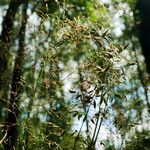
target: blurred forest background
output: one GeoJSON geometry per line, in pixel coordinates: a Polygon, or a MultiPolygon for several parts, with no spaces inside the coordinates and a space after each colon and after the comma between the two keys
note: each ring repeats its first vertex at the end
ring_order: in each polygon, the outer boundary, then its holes
{"type": "Polygon", "coordinates": [[[150,150],[150,103],[150,89],[149,85],[150,61],[149,40],[150,42],[150,0],[62,0],[0,0],[0,150],[11,150],[70,150],[150,150]]]}

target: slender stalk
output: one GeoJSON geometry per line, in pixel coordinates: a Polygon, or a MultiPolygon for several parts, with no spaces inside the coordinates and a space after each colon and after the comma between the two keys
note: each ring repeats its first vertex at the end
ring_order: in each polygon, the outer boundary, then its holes
{"type": "MultiPolygon", "coordinates": [[[[94,143],[97,130],[100,119],[101,107],[101,105],[99,105],[98,117],[96,123],[93,135],[90,145],[88,146],[88,150],[92,150],[95,145],[94,143]]],[[[102,91],[101,101],[103,101],[103,95],[104,97],[103,92],[103,88],[102,91]]]]}
{"type": "MultiPolygon", "coordinates": [[[[95,145],[100,131],[102,124],[102,123],[104,119],[104,117],[102,117],[100,122],[98,130],[94,141],[94,145],[95,145]]],[[[107,105],[105,105],[104,111],[104,115],[107,111],[107,107],[106,109],[107,105]]]]}
{"type": "MultiPolygon", "coordinates": [[[[84,123],[84,121],[83,121],[81,125],[80,129],[77,136],[76,137],[74,143],[73,150],[75,150],[75,148],[77,144],[78,140],[79,142],[79,137],[84,123]]],[[[87,118],[88,113],[90,109],[91,104],[89,105],[83,120],[86,120],[84,119],[87,118]]]]}
{"type": "MultiPolygon", "coordinates": [[[[88,150],[93,150],[95,146],[97,139],[100,131],[100,127],[101,128],[104,117],[101,118],[101,121],[100,119],[100,115],[101,111],[100,113],[101,108],[100,110],[101,106],[100,104],[99,107],[99,113],[98,111],[99,117],[98,115],[97,121],[95,127],[95,128],[92,139],[91,143],[88,148],[88,150]]],[[[104,101],[104,97],[111,88],[110,86],[106,92],[105,90],[103,94],[103,90],[102,88],[102,93],[101,100],[104,101]]],[[[107,107],[108,103],[106,105],[105,103],[104,113],[103,113],[104,115],[107,111],[107,107]]],[[[108,95],[107,100],[108,101],[109,97],[108,95]]]]}

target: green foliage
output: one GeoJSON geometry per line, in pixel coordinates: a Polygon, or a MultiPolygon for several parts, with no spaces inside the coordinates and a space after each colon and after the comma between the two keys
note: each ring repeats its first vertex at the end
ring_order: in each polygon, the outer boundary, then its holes
{"type": "Polygon", "coordinates": [[[1,4],[2,6],[7,4],[11,1],[9,0],[1,0],[0,2],[0,6],[1,4]]]}
{"type": "Polygon", "coordinates": [[[149,132],[150,134],[149,130],[142,130],[144,131],[139,132],[141,131],[136,131],[134,135],[133,134],[133,138],[132,136],[131,139],[126,142],[126,145],[124,149],[125,150],[131,149],[132,150],[139,150],[143,149],[147,150],[150,149],[150,136],[149,132]]]}
{"type": "MultiPolygon", "coordinates": [[[[24,48],[25,48],[24,63],[22,67],[23,74],[20,83],[22,91],[18,96],[19,100],[18,106],[19,116],[17,119],[18,139],[15,149],[64,149],[68,150],[72,149],[93,150],[102,145],[106,150],[123,149],[136,149],[144,147],[148,148],[149,135],[147,131],[140,132],[138,131],[134,134],[134,130],[139,125],[147,124],[146,119],[144,119],[143,114],[147,117],[145,95],[145,90],[143,82],[147,83],[147,76],[142,74],[141,79],[139,78],[140,74],[143,70],[143,61],[138,61],[141,56],[140,52],[134,51],[140,47],[137,41],[136,27],[134,29],[134,19],[132,13],[135,1],[126,1],[122,0],[118,1],[113,0],[106,5],[100,1],[88,0],[70,0],[66,1],[44,0],[30,1],[28,11],[29,18],[26,27],[25,43],[24,48]],[[122,35],[118,38],[112,32],[113,24],[111,16],[111,11],[125,11],[119,16],[125,26],[122,35]],[[108,138],[102,139],[101,135],[104,129],[108,138]],[[123,10],[118,9],[121,6],[126,8],[123,10]],[[133,137],[130,142],[127,138],[133,137]]],[[[20,25],[20,17],[16,17],[13,33],[14,40],[11,49],[12,54],[10,59],[11,63],[10,70],[14,70],[13,66],[18,46],[17,31],[20,25]]],[[[0,143],[3,148],[4,142],[8,140],[5,138],[5,130],[0,135],[1,140],[0,143]]],[[[4,121],[6,112],[10,111],[8,107],[1,111],[4,121]]],[[[4,127],[5,122],[1,121],[1,127],[4,127]]],[[[7,102],[12,103],[10,99],[8,95],[7,102]]],[[[23,15],[19,9],[18,16],[23,15]]],[[[11,86],[7,94],[11,93],[11,86]]],[[[11,76],[13,74],[6,72],[11,76]]]]}

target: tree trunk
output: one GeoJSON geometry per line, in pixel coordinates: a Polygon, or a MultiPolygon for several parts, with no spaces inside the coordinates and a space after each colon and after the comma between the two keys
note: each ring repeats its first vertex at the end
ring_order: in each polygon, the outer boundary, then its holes
{"type": "Polygon", "coordinates": [[[6,121],[7,129],[7,134],[6,138],[7,142],[4,144],[4,148],[5,150],[9,150],[14,148],[14,150],[17,143],[18,131],[17,122],[19,114],[19,98],[21,91],[21,81],[23,62],[24,58],[25,44],[25,35],[27,19],[27,4],[28,4],[27,0],[24,2],[23,9],[23,13],[22,17],[21,26],[19,33],[19,46],[18,53],[16,57],[13,74],[11,88],[10,102],[9,106],[9,110],[8,115],[6,121]]]}
{"type": "Polygon", "coordinates": [[[139,30],[139,37],[143,53],[143,54],[145,58],[146,67],[149,74],[150,76],[150,44],[149,46],[150,42],[150,0],[137,0],[135,12],[135,21],[139,30]]]}
{"type": "MultiPolygon", "coordinates": [[[[13,27],[14,19],[15,21],[15,16],[18,10],[20,3],[21,5],[21,0],[11,0],[10,4],[5,17],[4,18],[2,24],[2,29],[0,37],[0,102],[1,100],[0,107],[0,116],[2,111],[3,102],[6,101],[7,101],[7,95],[9,84],[9,82],[8,77],[10,76],[8,72],[9,53],[9,50],[11,46],[11,31],[13,27]]],[[[1,120],[1,115],[0,117],[1,120]]]]}
{"type": "MultiPolygon", "coordinates": [[[[150,41],[150,0],[137,0],[137,3],[136,4],[134,18],[135,16],[135,22],[138,28],[139,32],[139,38],[141,45],[143,54],[145,58],[146,67],[149,77],[148,77],[150,80],[150,45],[149,47],[150,41]]],[[[147,89],[144,87],[146,99],[147,107],[148,107],[148,111],[150,114],[150,105],[149,100],[147,94],[147,89]]],[[[144,83],[142,80],[143,84],[144,86],[144,83]]]]}

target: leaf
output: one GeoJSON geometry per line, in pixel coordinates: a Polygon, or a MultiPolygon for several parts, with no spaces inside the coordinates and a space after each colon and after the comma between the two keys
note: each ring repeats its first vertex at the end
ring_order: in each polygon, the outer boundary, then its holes
{"type": "Polygon", "coordinates": [[[82,100],[82,103],[85,104],[89,104],[91,102],[91,98],[93,98],[89,96],[85,96],[82,100]]]}
{"type": "Polygon", "coordinates": [[[94,108],[96,108],[96,101],[94,99],[93,104],[94,108]]]}
{"type": "Polygon", "coordinates": [[[101,99],[99,104],[101,107],[101,103],[102,104],[104,100],[102,99],[101,99]]]}
{"type": "Polygon", "coordinates": [[[115,119],[113,123],[113,125],[116,125],[117,123],[117,119],[115,119]]]}
{"type": "Polygon", "coordinates": [[[133,122],[132,125],[139,125],[141,124],[137,122],[133,122]]]}
{"type": "Polygon", "coordinates": [[[109,52],[106,52],[107,57],[109,58],[113,58],[113,54],[109,52]]]}
{"type": "Polygon", "coordinates": [[[77,132],[73,132],[73,134],[72,132],[70,136],[74,136],[76,133],[77,132]]]}
{"type": "Polygon", "coordinates": [[[103,69],[102,68],[102,72],[107,72],[109,69],[109,65],[107,66],[103,69]]]}
{"type": "Polygon", "coordinates": [[[98,112],[99,113],[95,113],[94,117],[97,119],[99,118],[100,113],[98,112]]]}
{"type": "Polygon", "coordinates": [[[77,92],[76,91],[70,90],[68,91],[73,94],[77,92]]]}
{"type": "Polygon", "coordinates": [[[123,47],[123,51],[124,50],[129,46],[129,43],[127,44],[123,47]]]}
{"type": "Polygon", "coordinates": [[[95,122],[91,117],[91,121],[94,125],[95,123],[95,122]]]}
{"type": "Polygon", "coordinates": [[[129,62],[127,65],[127,66],[136,65],[136,62],[129,62]]]}
{"type": "Polygon", "coordinates": [[[115,93],[115,97],[119,98],[120,100],[122,97],[122,95],[117,93],[115,93]]]}
{"type": "Polygon", "coordinates": [[[77,94],[77,96],[75,98],[77,99],[83,96],[81,95],[83,94],[77,94]]]}
{"type": "Polygon", "coordinates": [[[77,112],[76,111],[73,115],[73,117],[75,117],[80,113],[77,112]]]}
{"type": "Polygon", "coordinates": [[[79,113],[78,116],[78,120],[80,120],[80,119],[82,116],[83,115],[79,113]]]}
{"type": "Polygon", "coordinates": [[[109,30],[109,29],[105,31],[102,35],[102,37],[105,37],[107,34],[109,30]]]}
{"type": "Polygon", "coordinates": [[[105,144],[102,140],[100,143],[100,144],[105,146],[105,144]]]}
{"type": "Polygon", "coordinates": [[[83,139],[84,144],[88,144],[88,141],[84,139],[84,141],[83,139]]]}
{"type": "Polygon", "coordinates": [[[94,92],[94,91],[95,90],[91,90],[87,92],[90,94],[94,92]]]}
{"type": "Polygon", "coordinates": [[[94,67],[95,70],[100,71],[102,70],[102,68],[98,66],[97,65],[95,69],[94,67]]]}

